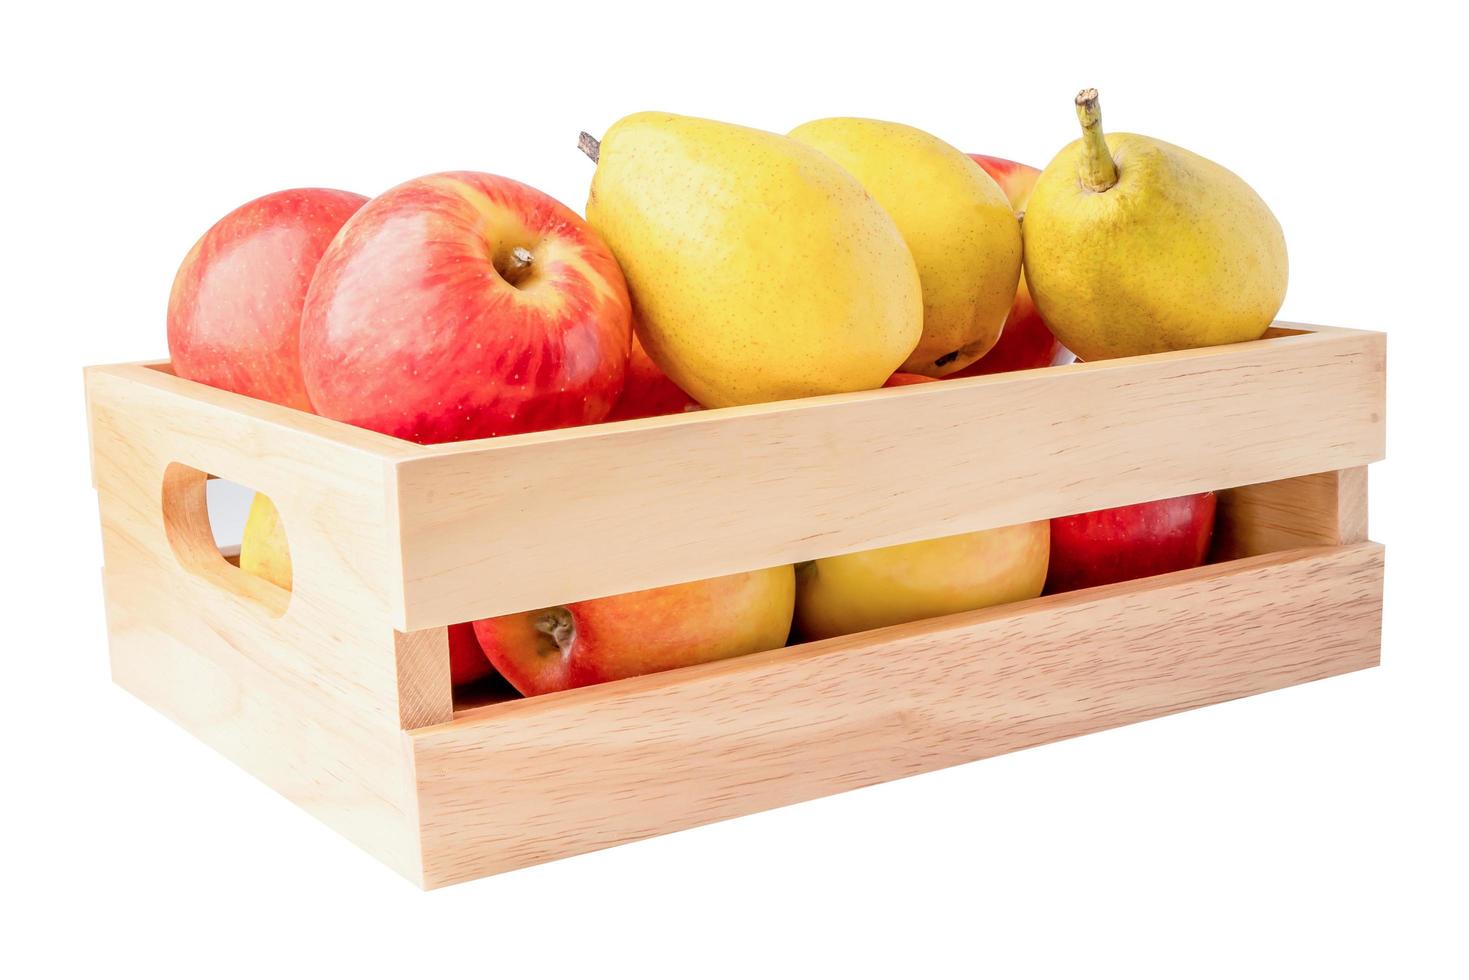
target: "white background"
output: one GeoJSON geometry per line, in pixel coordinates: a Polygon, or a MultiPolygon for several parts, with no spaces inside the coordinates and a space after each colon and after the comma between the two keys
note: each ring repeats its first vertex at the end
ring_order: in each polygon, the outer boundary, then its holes
{"type": "Polygon", "coordinates": [[[1469,171],[1458,43],[1465,35],[1431,4],[1395,3],[1361,19],[1341,5],[1296,15],[1288,3],[1211,5],[1194,17],[1184,4],[846,5],[808,14],[796,2],[634,7],[485,1],[457,6],[272,4],[10,8],[2,29],[4,338],[12,354],[4,382],[5,758],[4,973],[28,977],[139,964],[153,975],[445,975],[564,975],[1465,976],[1466,891],[1465,550],[1464,272],[1469,171]],[[813,116],[855,114],[909,121],[964,148],[1042,164],[1076,133],[1070,98],[1084,84],[1101,88],[1108,129],[1161,136],[1231,166],[1269,201],[1288,233],[1293,275],[1282,317],[1390,332],[1390,460],[1372,468],[1373,536],[1390,546],[1384,667],[423,895],[109,682],[99,582],[100,545],[86,456],[81,365],[161,356],[166,296],[178,260],[209,223],[244,200],[286,186],[329,185],[370,193],[431,170],[476,168],[527,180],[580,210],[591,172],[574,139],[636,109],[669,109],[783,131],[813,116]]]}

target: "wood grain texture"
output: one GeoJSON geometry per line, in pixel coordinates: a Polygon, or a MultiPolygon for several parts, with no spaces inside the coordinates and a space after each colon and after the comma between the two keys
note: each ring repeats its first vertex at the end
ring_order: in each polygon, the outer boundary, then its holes
{"type": "Polygon", "coordinates": [[[1302,547],[1349,544],[1367,540],[1368,480],[1365,466],[1221,490],[1211,559],[1220,561],[1302,547]]]}
{"type": "Polygon", "coordinates": [[[273,617],[282,615],[290,604],[291,591],[259,576],[242,572],[239,567],[238,547],[232,549],[234,558],[216,546],[210,520],[206,486],[209,476],[204,472],[177,462],[171,462],[165,467],[162,486],[162,520],[166,538],[180,564],[195,575],[208,581],[220,590],[242,597],[273,617]]]}
{"type": "Polygon", "coordinates": [[[1366,464],[1383,454],[1383,340],[1381,335],[1284,325],[1254,344],[427,448],[177,379],[162,365],[119,365],[86,372],[92,469],[100,507],[109,638],[115,680],[415,882],[435,886],[1375,664],[1380,630],[1382,548],[1366,542],[1366,464]],[[1239,561],[554,695],[452,711],[445,624],[484,615],[926,537],[1224,486],[1219,549],[1239,561]],[[286,592],[245,574],[213,546],[204,494],[207,473],[268,493],[277,505],[292,551],[293,588],[286,592]]]}
{"type": "Polygon", "coordinates": [[[448,721],[452,717],[453,705],[448,634],[447,628],[433,628],[411,633],[395,632],[395,655],[398,671],[397,685],[400,727],[407,729],[448,721]]]}
{"type": "Polygon", "coordinates": [[[1375,665],[1380,641],[1382,548],[1369,543],[1262,556],[1147,580],[1073,593],[549,696],[475,709],[447,724],[408,733],[418,786],[427,887],[446,884],[1375,665]]]}
{"type": "Polygon", "coordinates": [[[117,682],[412,879],[420,876],[414,805],[399,733],[403,726],[451,718],[447,686],[433,711],[417,701],[400,707],[399,644],[392,626],[387,595],[392,580],[385,462],[370,441],[337,440],[301,413],[253,402],[133,365],[87,371],[93,474],[99,500],[112,671],[117,682]],[[289,594],[250,576],[225,560],[212,545],[204,496],[205,472],[268,493],[282,516],[292,556],[294,584],[289,594]]]}
{"type": "Polygon", "coordinates": [[[264,424],[267,428],[255,431],[274,431],[288,429],[304,437],[330,444],[333,452],[350,449],[374,456],[412,458],[421,447],[397,438],[320,416],[179,378],[175,374],[167,361],[146,361],[137,363],[99,366],[86,369],[89,375],[103,373],[124,377],[138,384],[181,397],[191,404],[225,411],[232,415],[264,424]]]}
{"type": "Polygon", "coordinates": [[[1245,344],[605,425],[426,448],[392,462],[402,591],[391,597],[398,629],[417,629],[806,559],[1182,494],[1364,465],[1384,455],[1384,338],[1379,334],[1318,328],[1245,344]]]}

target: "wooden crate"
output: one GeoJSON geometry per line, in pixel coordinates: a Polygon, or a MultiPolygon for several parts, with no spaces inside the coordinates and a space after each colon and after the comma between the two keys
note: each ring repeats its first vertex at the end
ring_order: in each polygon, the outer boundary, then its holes
{"type": "Polygon", "coordinates": [[[86,373],[94,481],[100,501],[112,670],[116,681],[418,884],[433,887],[1377,664],[1384,552],[1366,538],[1366,464],[1384,457],[1384,336],[1374,333],[1283,324],[1255,343],[439,446],[424,447],[174,378],[165,363],[95,367],[86,373]],[[449,682],[446,624],[776,564],[1222,487],[1217,563],[1196,570],[1040,599],[537,698],[455,708],[449,682]],[[294,561],[293,592],[242,573],[213,546],[203,494],[207,473],[266,492],[280,508],[294,561]]]}

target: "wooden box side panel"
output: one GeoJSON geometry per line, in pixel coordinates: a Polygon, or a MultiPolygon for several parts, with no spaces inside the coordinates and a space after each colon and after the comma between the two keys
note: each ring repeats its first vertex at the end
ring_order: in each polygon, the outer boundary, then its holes
{"type": "Polygon", "coordinates": [[[1364,465],[1383,456],[1385,343],[1379,334],[1323,329],[1239,345],[713,412],[443,447],[395,462],[403,592],[394,609],[399,629],[417,629],[806,559],[1182,494],[1364,465]]]}
{"type": "Polygon", "coordinates": [[[408,733],[420,795],[426,883],[434,886],[489,874],[1374,665],[1379,657],[1383,549],[1366,544],[1255,557],[1160,578],[1063,595],[468,712],[454,723],[408,733]]]}
{"type": "Polygon", "coordinates": [[[422,883],[416,807],[400,730],[337,710],[320,692],[272,669],[260,660],[244,655],[227,640],[209,633],[211,622],[183,606],[158,577],[134,575],[135,567],[125,563],[118,569],[104,569],[111,664],[114,681],[257,778],[413,882],[422,883]]]}
{"type": "Polygon", "coordinates": [[[399,648],[422,645],[395,636],[390,598],[395,582],[390,470],[386,458],[365,444],[325,437],[311,426],[326,421],[193,384],[146,368],[126,366],[90,370],[87,375],[94,481],[99,495],[105,563],[110,573],[156,578],[173,602],[195,610],[201,620],[201,645],[211,636],[285,680],[308,685],[342,710],[404,726],[446,720],[449,707],[447,667],[437,676],[420,667],[400,672],[399,648]],[[289,595],[228,565],[212,546],[203,496],[205,474],[225,478],[269,495],[279,511],[289,547],[294,584],[289,595]]]}
{"type": "Polygon", "coordinates": [[[419,876],[416,805],[400,728],[451,718],[446,648],[432,658],[433,634],[397,634],[391,626],[387,467],[376,453],[228,404],[230,398],[152,371],[128,367],[93,369],[87,376],[93,471],[101,519],[110,652],[115,681],[415,881],[419,876]],[[215,474],[269,494],[282,515],[291,553],[294,585],[287,593],[226,563],[213,544],[203,494],[206,474],[215,474]]]}

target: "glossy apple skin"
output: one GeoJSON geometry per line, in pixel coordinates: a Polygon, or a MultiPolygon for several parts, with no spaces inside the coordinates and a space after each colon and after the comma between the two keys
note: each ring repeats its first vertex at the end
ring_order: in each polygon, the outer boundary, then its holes
{"type": "MultiPolygon", "coordinates": [[[[905,372],[896,372],[884,383],[883,388],[892,388],[943,380],[943,379],[905,372]]],[[[951,377],[956,375],[948,375],[951,377]]]]}
{"type": "Polygon", "coordinates": [[[1052,554],[1046,591],[1056,593],[1166,573],[1199,566],[1206,560],[1215,522],[1217,496],[1210,492],[1056,518],[1051,523],[1052,554]]]}
{"type": "Polygon", "coordinates": [[[791,565],[698,581],[477,621],[473,628],[489,661],[520,693],[529,696],[568,689],[781,647],[789,635],[794,603],[795,583],[791,565]]]}
{"type": "Polygon", "coordinates": [[[452,625],[447,628],[450,664],[451,682],[453,686],[459,686],[479,680],[493,673],[494,669],[482,649],[475,635],[472,622],[452,625]]]}
{"type": "Polygon", "coordinates": [[[973,377],[1073,363],[1076,357],[1054,337],[1038,313],[1022,276],[1013,305],[996,346],[979,360],[948,377],[973,377]]]}
{"type": "Polygon", "coordinates": [[[660,416],[700,410],[702,406],[678,386],[656,365],[643,347],[637,334],[636,319],[623,391],[605,421],[615,421],[660,416]]]}
{"type": "MultiPolygon", "coordinates": [[[[264,494],[256,493],[249,509],[240,547],[239,566],[242,570],[265,579],[289,591],[293,584],[293,573],[286,532],[273,502],[264,494]]],[[[448,626],[448,642],[450,662],[451,683],[455,686],[473,682],[493,673],[493,668],[481,649],[470,622],[448,626]]]]}
{"type": "Polygon", "coordinates": [[[311,407],[301,373],[299,355],[299,325],[308,288],[319,261],[338,230],[368,199],[355,193],[320,188],[283,190],[246,203],[219,220],[196,242],[179,267],[171,291],[167,315],[167,339],[174,374],[201,383],[310,412],[311,407]]]}
{"type": "MultiPolygon", "coordinates": [[[[999,341],[984,357],[948,377],[970,377],[1070,363],[1076,358],[1052,335],[1037,311],[1022,273],[1015,300],[1005,322],[999,341]]],[[[1031,191],[1041,171],[1029,166],[1001,158],[975,154],[969,155],[998,183],[1017,213],[1023,212],[1031,191]]]]}
{"type": "Polygon", "coordinates": [[[301,367],[311,403],[321,415],[423,444],[504,435],[604,421],[622,388],[631,339],[629,298],[621,271],[610,251],[578,215],[542,192],[507,178],[467,171],[432,175],[404,183],[367,203],[341,230],[322,257],[307,297],[301,323],[301,367]],[[527,249],[533,260],[515,285],[508,280],[515,248],[527,249]]]}
{"type": "Polygon", "coordinates": [[[808,561],[797,568],[796,624],[801,638],[821,639],[1038,597],[1046,581],[1050,531],[1049,521],[1034,522],[808,561]]]}

